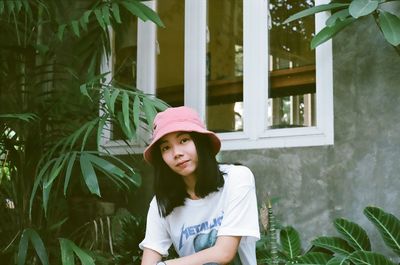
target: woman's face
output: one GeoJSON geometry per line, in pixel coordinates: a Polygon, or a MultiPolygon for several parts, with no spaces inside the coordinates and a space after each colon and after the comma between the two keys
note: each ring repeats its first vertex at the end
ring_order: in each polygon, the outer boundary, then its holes
{"type": "Polygon", "coordinates": [[[189,133],[185,132],[174,132],[166,135],[161,138],[159,147],[160,149],[161,155],[164,161],[173,171],[182,176],[186,177],[188,176],[195,177],[195,172],[197,168],[198,164],[198,157],[195,145],[193,140],[189,133]]]}

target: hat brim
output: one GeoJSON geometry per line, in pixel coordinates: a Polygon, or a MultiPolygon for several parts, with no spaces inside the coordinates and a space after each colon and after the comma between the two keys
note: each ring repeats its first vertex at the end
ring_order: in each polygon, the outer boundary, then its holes
{"type": "Polygon", "coordinates": [[[174,122],[166,126],[159,132],[157,134],[152,140],[148,147],[143,152],[144,158],[148,163],[152,164],[153,160],[153,152],[157,142],[159,140],[164,136],[170,133],[181,131],[184,132],[195,132],[199,133],[204,134],[209,137],[211,143],[214,151],[215,155],[219,152],[221,145],[220,139],[218,137],[214,132],[205,129],[195,124],[191,124],[185,121],[180,122],[174,122]]]}

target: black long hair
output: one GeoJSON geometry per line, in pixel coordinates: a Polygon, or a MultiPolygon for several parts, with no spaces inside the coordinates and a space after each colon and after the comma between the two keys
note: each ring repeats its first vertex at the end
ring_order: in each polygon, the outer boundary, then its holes
{"type": "MultiPolygon", "coordinates": [[[[168,216],[173,210],[176,207],[184,205],[184,202],[189,196],[186,190],[186,186],[181,176],[169,168],[162,158],[159,146],[157,143],[153,151],[154,163],[153,162],[155,179],[154,180],[154,190],[158,205],[159,214],[164,217],[168,216]]],[[[194,132],[189,132],[189,134],[193,140],[195,145],[198,157],[198,165],[195,173],[197,177],[195,188],[195,194],[202,199],[211,193],[219,190],[224,184],[223,172],[220,171],[210,140],[206,135],[194,132]]]]}

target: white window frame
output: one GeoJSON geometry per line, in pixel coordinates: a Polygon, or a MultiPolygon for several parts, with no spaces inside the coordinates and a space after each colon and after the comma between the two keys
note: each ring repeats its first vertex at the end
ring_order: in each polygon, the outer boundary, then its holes
{"type": "MultiPolygon", "coordinates": [[[[332,44],[330,40],[316,48],[316,126],[297,128],[267,129],[267,125],[268,71],[268,46],[268,0],[243,0],[243,35],[243,87],[243,121],[244,127],[242,132],[217,133],[222,141],[221,150],[234,150],[330,145],[334,144],[333,109],[333,79],[332,44]]],[[[184,104],[197,110],[204,121],[206,116],[206,52],[207,30],[207,0],[185,0],[185,46],[184,97],[184,104]]],[[[159,50],[156,38],[156,27],[154,23],[138,20],[137,83],[137,87],[150,94],[156,94],[156,54],[159,50]]],[[[123,154],[130,151],[125,146],[121,146],[121,142],[105,139],[102,144],[110,153],[123,154]]],[[[329,15],[328,11],[316,15],[315,21],[316,33],[323,28],[329,15]]],[[[145,144],[140,143],[135,145],[134,151],[141,152],[145,144]]],[[[156,0],[146,2],[148,6],[156,10],[156,0]]],[[[316,5],[328,3],[328,0],[315,0],[316,5]]]]}

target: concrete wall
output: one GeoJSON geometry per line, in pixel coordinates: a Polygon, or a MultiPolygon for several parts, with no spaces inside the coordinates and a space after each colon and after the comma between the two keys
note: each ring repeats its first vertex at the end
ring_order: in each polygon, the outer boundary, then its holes
{"type": "MultiPolygon", "coordinates": [[[[272,198],[280,198],[275,205],[275,210],[282,224],[292,225],[299,230],[304,242],[308,243],[314,236],[334,233],[332,219],[340,216],[355,221],[369,230],[371,237],[377,237],[374,229],[362,212],[367,205],[379,206],[400,217],[400,117],[400,56],[384,39],[372,19],[366,18],[336,36],[333,43],[334,51],[334,110],[335,142],[333,146],[242,151],[234,152],[222,152],[221,157],[223,161],[239,162],[250,167],[256,176],[257,190],[260,203],[264,201],[269,191],[272,198]]],[[[373,245],[381,245],[381,238],[375,238],[373,245]]]]}

